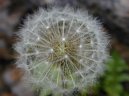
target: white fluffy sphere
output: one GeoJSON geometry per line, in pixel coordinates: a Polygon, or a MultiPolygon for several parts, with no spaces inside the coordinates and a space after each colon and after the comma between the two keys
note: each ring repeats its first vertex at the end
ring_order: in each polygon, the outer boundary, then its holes
{"type": "Polygon", "coordinates": [[[21,42],[16,43],[16,49],[20,54],[19,60],[17,62],[18,66],[26,70],[26,73],[24,78],[27,78],[27,82],[31,84],[36,87],[42,88],[42,93],[44,94],[50,91],[54,93],[61,93],[76,88],[80,89],[92,85],[95,80],[96,82],[96,78],[100,76],[103,72],[104,68],[104,64],[108,57],[108,49],[107,51],[108,38],[102,30],[102,28],[99,23],[85,12],[80,10],[76,10],[76,11],[69,8],[62,9],[54,8],[50,10],[47,11],[43,9],[41,9],[33,15],[28,17],[28,19],[23,27],[20,32],[21,40],[21,42]]]}

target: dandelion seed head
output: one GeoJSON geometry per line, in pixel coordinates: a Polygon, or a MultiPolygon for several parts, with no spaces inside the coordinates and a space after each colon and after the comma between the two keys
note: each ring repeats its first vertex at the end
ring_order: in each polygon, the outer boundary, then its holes
{"type": "Polygon", "coordinates": [[[96,20],[95,20],[90,16],[86,13],[82,11],[74,11],[69,8],[61,9],[54,8],[51,10],[47,11],[43,9],[41,9],[32,16],[32,18],[25,22],[25,26],[21,29],[20,37],[21,35],[21,42],[17,43],[16,48],[16,49],[21,55],[17,63],[20,67],[22,67],[26,70],[28,74],[27,74],[26,78],[29,78],[27,82],[28,82],[34,86],[39,86],[37,87],[43,88],[43,93],[44,93],[51,90],[53,93],[58,89],[57,93],[59,93],[70,90],[77,88],[81,89],[85,87],[87,88],[92,85],[93,81],[95,81],[97,77],[99,77],[103,72],[105,64],[104,63],[108,58],[108,50],[107,46],[108,42],[109,42],[108,37],[101,29],[102,29],[99,23],[99,26],[96,20]],[[63,18],[61,19],[58,18],[63,18]]]}

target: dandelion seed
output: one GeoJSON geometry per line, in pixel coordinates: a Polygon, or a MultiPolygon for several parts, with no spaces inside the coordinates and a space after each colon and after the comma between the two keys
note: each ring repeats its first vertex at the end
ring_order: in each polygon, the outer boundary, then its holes
{"type": "Polygon", "coordinates": [[[76,32],[79,33],[80,33],[80,30],[77,29],[76,32]]]}
{"type": "Polygon", "coordinates": [[[51,27],[47,26],[46,25],[46,29],[49,29],[51,27]]]}
{"type": "Polygon", "coordinates": [[[50,52],[52,53],[54,51],[51,47],[50,52]]]}
{"type": "Polygon", "coordinates": [[[81,59],[78,61],[81,63],[84,61],[81,59]]]}
{"type": "Polygon", "coordinates": [[[40,37],[38,37],[37,40],[38,42],[40,39],[40,37]]]}
{"type": "Polygon", "coordinates": [[[62,40],[63,41],[65,41],[67,39],[63,37],[62,40]]]}
{"type": "Polygon", "coordinates": [[[36,50],[36,54],[39,54],[39,52],[40,51],[36,50]]]}
{"type": "Polygon", "coordinates": [[[67,59],[68,57],[68,55],[66,55],[63,57],[67,59]]]}
{"type": "Polygon", "coordinates": [[[79,48],[82,48],[82,45],[79,45],[79,48]]]}

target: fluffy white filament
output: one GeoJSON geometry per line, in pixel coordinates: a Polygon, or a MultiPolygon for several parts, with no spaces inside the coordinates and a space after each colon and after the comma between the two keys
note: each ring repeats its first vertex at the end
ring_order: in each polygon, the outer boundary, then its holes
{"type": "Polygon", "coordinates": [[[79,88],[80,89],[86,87],[87,87],[97,80],[95,79],[103,73],[104,66],[104,62],[106,61],[108,57],[108,53],[107,49],[108,39],[104,32],[102,32],[102,29],[99,23],[90,16],[85,12],[77,10],[78,11],[76,11],[69,8],[62,9],[54,8],[51,10],[47,11],[43,9],[41,9],[32,16],[28,17],[28,19],[23,27],[20,32],[21,40],[22,38],[21,42],[17,43],[16,48],[16,49],[21,55],[17,63],[19,67],[24,68],[26,71],[25,77],[23,78],[27,78],[27,82],[31,83],[33,87],[34,86],[37,86],[42,89],[42,93],[44,94],[50,91],[57,93],[61,93],[65,91],[71,90],[75,88],[79,88]]]}

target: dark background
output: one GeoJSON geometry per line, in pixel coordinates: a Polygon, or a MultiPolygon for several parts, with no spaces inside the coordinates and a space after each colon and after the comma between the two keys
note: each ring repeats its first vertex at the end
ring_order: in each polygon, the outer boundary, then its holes
{"type": "MultiPolygon", "coordinates": [[[[32,14],[40,7],[46,8],[46,9],[51,7],[53,6],[57,6],[64,7],[66,4],[75,8],[80,8],[84,10],[88,10],[88,12],[99,19],[102,23],[104,30],[106,30],[108,35],[109,34],[111,38],[110,47],[110,52],[113,60],[108,62],[108,67],[112,70],[107,70],[107,71],[104,76],[100,78],[100,83],[94,87],[90,89],[90,92],[84,92],[83,91],[82,96],[129,96],[129,43],[129,0],[0,0],[0,96],[16,96],[12,90],[12,86],[15,86],[19,81],[22,75],[22,74],[21,70],[16,68],[15,62],[17,58],[18,54],[14,49],[13,46],[15,43],[19,41],[19,39],[17,35],[16,35],[18,31],[24,22],[27,15],[32,14]],[[6,78],[2,79],[4,75],[6,78]]],[[[39,96],[34,93],[36,92],[30,92],[34,95],[30,94],[26,96],[39,96]]]]}

